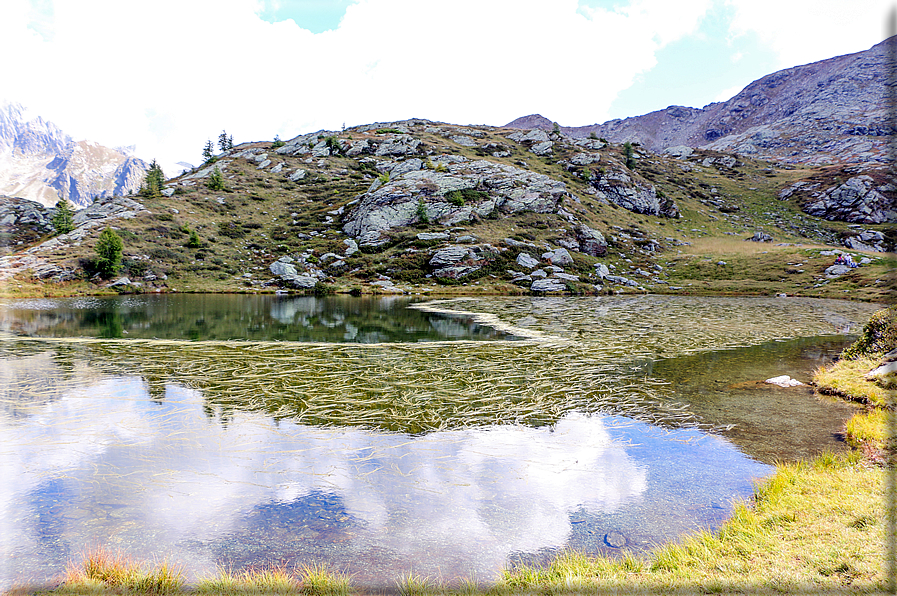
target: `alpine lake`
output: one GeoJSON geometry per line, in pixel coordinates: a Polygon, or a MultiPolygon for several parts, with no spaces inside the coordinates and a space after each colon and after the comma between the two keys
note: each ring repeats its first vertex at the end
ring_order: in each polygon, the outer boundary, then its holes
{"type": "Polygon", "coordinates": [[[804,382],[854,338],[877,305],[815,299],[645,296],[559,297],[497,297],[426,300],[409,297],[304,297],[265,295],[142,295],[121,297],[6,301],[0,307],[0,589],[49,583],[91,548],[100,547],[141,560],[182,564],[189,582],[227,570],[323,564],[350,575],[357,585],[390,587],[409,573],[449,584],[464,578],[487,583],[518,562],[542,563],[568,548],[591,553],[644,553],[652,547],[722,523],[778,461],[807,458],[826,450],[845,449],[839,435],[852,407],[816,397],[808,386],[781,388],[762,381],[784,373],[804,382]]]}

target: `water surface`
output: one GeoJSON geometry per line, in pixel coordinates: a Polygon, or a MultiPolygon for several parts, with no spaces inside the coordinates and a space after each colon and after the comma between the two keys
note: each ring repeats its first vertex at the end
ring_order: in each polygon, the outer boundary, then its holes
{"type": "MultiPolygon", "coordinates": [[[[772,390],[756,381],[781,373],[803,378],[858,330],[874,306],[831,301],[654,297],[565,299],[515,298],[432,302],[410,305],[423,321],[448,321],[449,327],[481,328],[483,341],[410,338],[391,343],[269,341],[217,332],[206,336],[139,336],[139,313],[122,324],[120,338],[85,332],[70,310],[15,307],[1,313],[8,329],[19,333],[0,341],[0,472],[6,481],[0,488],[0,584],[48,581],[89,546],[102,545],[147,560],[167,558],[186,564],[191,579],[223,566],[296,565],[325,562],[354,575],[361,585],[388,585],[407,572],[447,580],[470,576],[487,582],[514,561],[540,561],[566,548],[609,553],[641,551],[699,529],[716,527],[770,470],[771,459],[803,457],[839,445],[836,431],[850,412],[801,390],[772,390]],[[68,337],[45,337],[54,317],[66,321],[68,337]]],[[[198,306],[185,318],[169,311],[168,320],[194,321],[198,306]]],[[[381,321],[378,328],[399,329],[406,323],[381,321]]],[[[269,322],[275,300],[261,309],[269,322]]],[[[257,303],[227,308],[245,313],[257,303]]],[[[319,319],[333,321],[337,316],[321,311],[319,319]]]]}

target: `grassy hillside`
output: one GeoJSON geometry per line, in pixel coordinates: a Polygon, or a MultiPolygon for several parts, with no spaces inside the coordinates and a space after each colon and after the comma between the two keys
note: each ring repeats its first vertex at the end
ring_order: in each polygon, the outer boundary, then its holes
{"type": "MultiPolygon", "coordinates": [[[[849,251],[872,262],[832,280],[823,274],[836,257],[819,253],[837,246],[838,238],[852,229],[845,223],[817,219],[801,212],[797,200],[779,201],[777,192],[798,180],[820,175],[821,169],[781,169],[771,164],[739,158],[734,165],[721,154],[697,152],[687,160],[649,153],[636,146],[629,170],[623,146],[610,144],[589,153],[600,155],[599,162],[577,167],[572,158],[584,149],[556,134],[551,154],[542,156],[507,137],[514,131],[489,127],[454,127],[419,121],[408,129],[421,144],[408,156],[346,155],[345,148],[358,141],[384,142],[396,136],[397,129],[364,127],[309,137],[309,146],[331,138],[332,156],[279,155],[271,142],[242,144],[219,160],[225,189],[210,190],[207,177],[189,173],[166,183],[175,191],[171,197],[138,198],[148,210],[134,218],[109,220],[125,243],[122,275],[140,283],[117,291],[257,292],[291,288],[271,273],[269,266],[281,256],[302,256],[326,275],[316,291],[355,292],[405,291],[427,293],[526,293],[528,288],[512,283],[516,257],[522,250],[536,257],[574,234],[572,218],[604,234],[608,252],[599,258],[571,250],[575,263],[564,270],[581,278],[566,284],[568,293],[609,292],[784,294],[879,301],[895,290],[892,255],[849,251]],[[343,224],[361,196],[393,166],[413,157],[429,161],[453,154],[534,171],[566,184],[567,193],[557,213],[498,213],[449,226],[431,220],[391,230],[386,244],[366,247],[342,260],[317,263],[325,253],[345,254],[343,224]],[[596,195],[590,180],[606,172],[625,172],[637,184],[656,187],[658,197],[675,202],[682,217],[673,218],[635,213],[596,195]],[[457,279],[435,277],[428,262],[437,248],[458,242],[419,239],[417,233],[446,231],[475,238],[466,241],[498,248],[477,271],[457,279]],[[613,274],[633,279],[639,287],[600,283],[593,266],[601,261],[613,274]],[[265,151],[271,164],[263,169],[252,158],[232,157],[249,149],[265,151]],[[746,242],[756,231],[771,235],[773,242],[746,242]],[[529,248],[509,247],[504,238],[537,245],[529,248]],[[395,284],[393,291],[371,283],[386,277],[395,284]],[[303,179],[290,179],[299,168],[307,172],[303,179]],[[475,147],[463,143],[475,133],[475,147]],[[199,238],[190,247],[191,231],[199,238]],[[142,280],[150,271],[157,280],[142,280]]],[[[78,279],[57,284],[23,272],[2,285],[3,296],[75,294],[113,292],[106,280],[89,279],[84,267],[102,227],[96,227],[82,242],[71,242],[40,253],[44,260],[75,270],[78,279]]],[[[21,251],[48,239],[20,229],[21,251]]],[[[890,232],[887,225],[863,225],[864,229],[890,232]]]]}

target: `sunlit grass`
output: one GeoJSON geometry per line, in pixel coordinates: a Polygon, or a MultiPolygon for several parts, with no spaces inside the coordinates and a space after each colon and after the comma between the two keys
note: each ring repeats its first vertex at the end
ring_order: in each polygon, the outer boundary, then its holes
{"type": "Polygon", "coordinates": [[[119,553],[112,553],[101,548],[96,548],[86,553],[80,565],[69,565],[62,585],[63,591],[71,593],[102,593],[110,591],[117,593],[126,593],[130,592],[160,594],[180,593],[184,584],[182,567],[165,562],[152,565],[139,564],[128,557],[119,553]]]}
{"type": "Polygon", "coordinates": [[[845,398],[878,406],[885,406],[895,403],[895,391],[891,389],[885,389],[871,380],[866,379],[864,375],[876,367],[879,363],[878,359],[871,357],[861,357],[854,360],[840,360],[832,365],[818,368],[814,373],[814,382],[818,390],[822,393],[840,396],[845,398]]]}

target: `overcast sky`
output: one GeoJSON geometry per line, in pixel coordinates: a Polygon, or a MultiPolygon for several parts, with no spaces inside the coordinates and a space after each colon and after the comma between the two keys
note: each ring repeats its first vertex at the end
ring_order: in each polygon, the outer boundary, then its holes
{"type": "Polygon", "coordinates": [[[288,138],[311,131],[415,117],[460,124],[501,125],[526,114],[537,113],[570,127],[641,114],[675,104],[699,107],[729,98],[753,80],[780,69],[867,49],[886,38],[885,19],[895,3],[883,0],[387,0],[1,0],[0,5],[0,100],[18,102],[78,139],[91,139],[109,146],[136,145],[136,155],[148,160],[200,162],[202,145],[225,129],[239,142],[288,138]]]}

